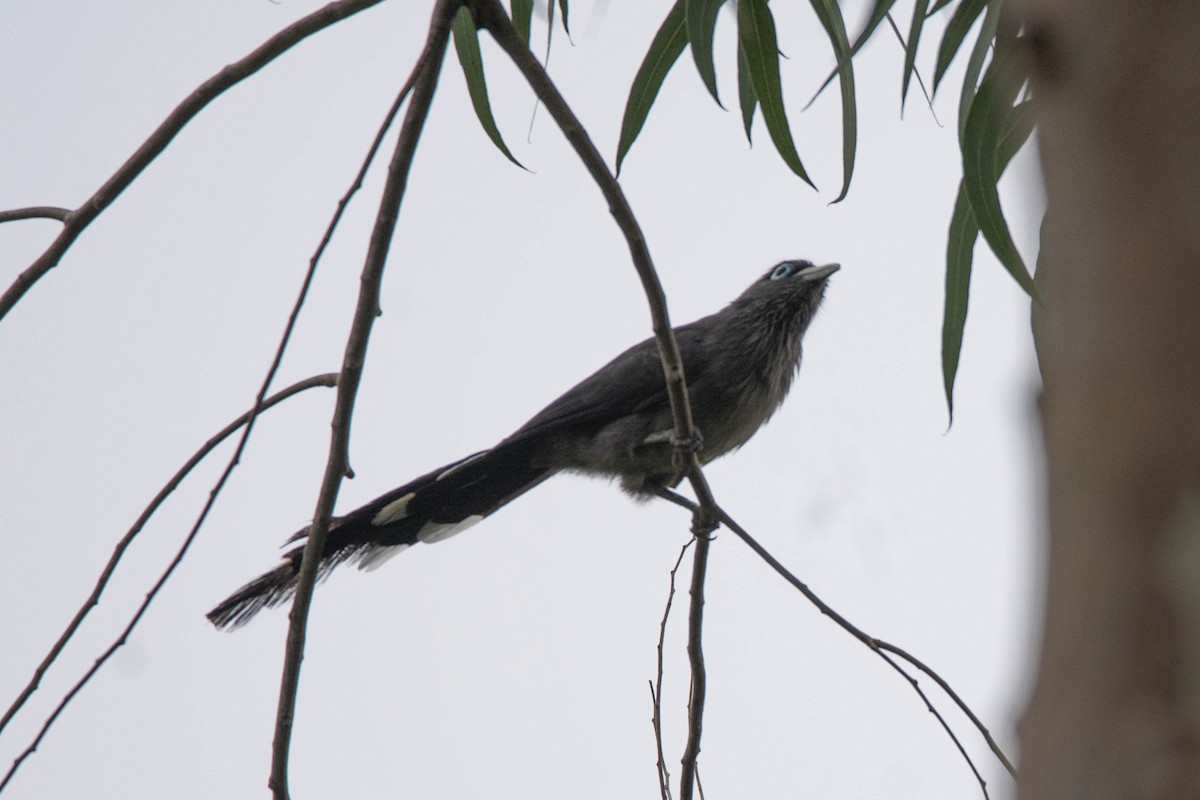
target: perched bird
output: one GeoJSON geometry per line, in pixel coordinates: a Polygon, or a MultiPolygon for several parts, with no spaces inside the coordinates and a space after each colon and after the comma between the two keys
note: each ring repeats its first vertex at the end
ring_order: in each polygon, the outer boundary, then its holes
{"type": "MultiPolygon", "coordinates": [[[[619,479],[623,490],[642,500],[682,480],[673,445],[673,422],[657,345],[650,338],[630,348],[561,396],[499,444],[423,475],[344,516],[332,519],[322,556],[321,576],[342,562],[356,561],[361,569],[373,569],[393,555],[417,543],[439,542],[473,525],[558,472],[566,471],[619,479]]],[[[675,329],[687,382],[694,423],[700,438],[697,454],[703,464],[743,445],[781,404],[801,363],[801,340],[824,295],[828,277],[840,267],[799,260],[779,263],[721,311],[675,329]]],[[[276,606],[294,594],[304,546],[287,551],[280,566],[241,588],[209,613],[207,618],[220,629],[246,624],[260,609],[276,606]]],[[[306,526],[288,541],[302,540],[310,530],[306,526]]]]}

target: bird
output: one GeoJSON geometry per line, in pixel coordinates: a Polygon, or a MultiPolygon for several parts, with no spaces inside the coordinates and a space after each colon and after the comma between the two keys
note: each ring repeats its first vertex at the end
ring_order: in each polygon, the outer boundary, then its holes
{"type": "MultiPolygon", "coordinates": [[[[639,501],[656,497],[682,480],[667,389],[656,341],[652,338],[634,345],[563,394],[497,445],[435,469],[330,522],[318,573],[323,578],[337,565],[351,561],[364,570],[374,570],[392,556],[416,544],[440,542],[472,526],[556,474],[564,472],[618,479],[622,489],[639,501]]],[[[684,369],[697,440],[693,444],[701,465],[740,447],[772,416],[784,400],[800,367],[803,337],[823,299],[829,277],[841,267],[837,263],[818,266],[807,260],[785,260],[772,267],[722,310],[674,329],[684,369]]],[[[240,588],[206,615],[219,630],[242,627],[261,610],[282,604],[295,593],[304,545],[286,551],[279,566],[240,588]]],[[[287,540],[290,544],[307,538],[307,526],[287,540]]]]}

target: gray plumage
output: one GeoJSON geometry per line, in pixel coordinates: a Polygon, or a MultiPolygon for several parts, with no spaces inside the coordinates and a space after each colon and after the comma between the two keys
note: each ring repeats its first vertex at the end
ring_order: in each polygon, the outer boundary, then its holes
{"type": "MultiPolygon", "coordinates": [[[[561,396],[498,445],[426,474],[333,521],[325,545],[320,574],[347,560],[357,561],[361,568],[373,569],[391,555],[418,542],[439,542],[479,521],[557,472],[566,471],[619,479],[624,490],[641,499],[680,482],[672,440],[673,423],[656,341],[649,339],[630,348],[561,396]]],[[[815,266],[806,261],[782,261],[721,311],[675,329],[688,387],[694,423],[700,435],[699,460],[704,464],[744,444],[773,414],[785,397],[800,364],[802,338],[823,297],[827,280],[839,265],[815,266]]],[[[294,593],[303,547],[285,553],[283,564],[240,589],[207,615],[217,627],[238,627],[263,608],[278,605],[294,593]]],[[[306,527],[288,541],[305,538],[306,527]]]]}

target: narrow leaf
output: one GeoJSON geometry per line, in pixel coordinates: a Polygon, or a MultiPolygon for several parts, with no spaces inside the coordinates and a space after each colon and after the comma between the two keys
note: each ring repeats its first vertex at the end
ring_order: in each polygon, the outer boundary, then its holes
{"type": "Polygon", "coordinates": [[[737,73],[739,93],[739,100],[745,132],[748,142],[752,143],[752,126],[757,104],[757,99],[749,75],[749,67],[744,50],[739,41],[738,50],[738,66],[737,73]]]}
{"type": "Polygon", "coordinates": [[[656,34],[646,55],[633,81],[623,118],[616,161],[618,176],[624,159],[640,132],[657,95],[666,76],[683,51],[687,41],[684,17],[684,0],[677,0],[656,34]]]}
{"type": "Polygon", "coordinates": [[[485,132],[494,144],[511,162],[524,169],[523,165],[514,157],[506,145],[497,127],[491,111],[475,23],[469,10],[464,6],[457,12],[452,25],[453,38],[458,57],[461,64],[474,110],[485,132]]]}
{"type": "Polygon", "coordinates": [[[713,55],[713,38],[719,10],[727,0],[685,0],[685,15],[687,36],[697,69],[706,87],[718,105],[724,108],[719,98],[718,93],[713,55]]]}
{"type": "MultiPolygon", "coordinates": [[[[944,384],[949,416],[953,422],[953,390],[961,352],[964,328],[968,310],[969,284],[972,270],[973,252],[980,230],[966,194],[965,185],[961,182],[951,221],[948,238],[946,284],[943,325],[942,360],[944,384]]],[[[1011,160],[1029,138],[1033,128],[1032,103],[1027,101],[1013,108],[1006,121],[996,153],[998,173],[1002,175],[1011,160]]]]}
{"type": "Polygon", "coordinates": [[[569,24],[569,18],[568,0],[558,0],[561,11],[562,25],[566,34],[570,37],[569,24]]]}
{"type": "Polygon", "coordinates": [[[511,0],[510,6],[512,21],[527,47],[530,42],[533,0],[511,0]]]}
{"type": "Polygon", "coordinates": [[[933,16],[939,11],[951,3],[953,0],[936,0],[926,13],[926,19],[927,19],[933,16]]]}
{"type": "MultiPolygon", "coordinates": [[[[896,0],[876,0],[870,16],[862,31],[858,35],[850,51],[851,59],[855,56],[886,17],[896,0]]],[[[828,86],[839,73],[836,66],[828,75],[805,107],[806,110],[828,86]]]]}
{"type": "Polygon", "coordinates": [[[960,357],[965,323],[968,309],[969,287],[973,261],[973,250],[980,231],[961,181],[951,219],[948,237],[944,308],[942,334],[942,367],[945,393],[951,425],[953,421],[953,390],[960,357]]]}
{"type": "Polygon", "coordinates": [[[851,51],[841,11],[835,0],[811,0],[812,6],[828,35],[838,63],[838,72],[841,92],[843,139],[843,186],[834,203],[841,201],[848,192],[855,162],[857,127],[856,96],[851,51]]]}
{"type": "Polygon", "coordinates": [[[765,0],[741,0],[737,3],[739,41],[745,54],[751,84],[762,108],[763,118],[776,149],[789,168],[809,185],[813,186],[796,151],[785,112],[778,62],[779,55],[774,22],[765,0]]]}
{"type": "Polygon", "coordinates": [[[986,6],[986,0],[963,0],[955,9],[946,27],[938,52],[933,82],[933,92],[935,96],[940,82],[953,59],[959,50],[966,35],[986,6]]]}
{"type": "Polygon", "coordinates": [[[968,62],[960,94],[959,113],[959,132],[961,141],[966,122],[986,56],[996,37],[1001,13],[1002,0],[988,0],[988,6],[984,21],[968,62]]]}
{"type": "Polygon", "coordinates": [[[905,60],[903,68],[902,91],[902,109],[904,104],[912,75],[915,69],[915,63],[920,37],[926,16],[929,0],[916,0],[906,46],[905,60]]]}
{"type": "Polygon", "coordinates": [[[962,135],[963,177],[964,188],[985,239],[1001,263],[1024,290],[1033,297],[1036,293],[1031,277],[1013,241],[1000,205],[998,190],[999,170],[997,155],[1001,126],[1012,111],[1012,103],[1025,80],[1016,60],[996,54],[975,96],[962,135]]]}

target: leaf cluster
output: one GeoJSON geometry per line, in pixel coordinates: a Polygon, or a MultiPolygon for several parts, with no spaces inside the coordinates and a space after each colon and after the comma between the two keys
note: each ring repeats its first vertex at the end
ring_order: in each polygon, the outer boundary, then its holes
{"type": "MultiPolygon", "coordinates": [[[[891,15],[895,0],[875,0],[863,26],[851,41],[837,0],[807,0],[828,39],[836,65],[817,94],[838,79],[842,113],[842,184],[834,203],[847,197],[854,171],[857,136],[857,111],[853,58],[887,21],[904,48],[901,72],[901,107],[905,103],[913,76],[921,81],[916,62],[929,19],[948,14],[937,48],[932,87],[935,98],[951,65],[975,30],[960,92],[957,124],[963,172],[948,230],[943,322],[942,371],[948,410],[953,416],[953,396],[967,314],[974,247],[981,236],[1022,290],[1037,299],[1033,279],[1014,243],[1001,207],[997,184],[1006,167],[1031,136],[1034,123],[1019,32],[1008,21],[1002,0],[915,0],[905,38],[891,15]]],[[[715,30],[723,6],[732,10],[737,26],[737,92],[741,119],[748,141],[759,111],[771,142],[788,169],[815,189],[798,150],[788,117],[782,82],[779,30],[767,0],[676,0],[655,34],[632,83],[624,111],[615,160],[617,175],[643,128],[669,72],[689,47],[700,79],[716,103],[724,108],[718,89],[714,53],[715,30]]],[[[521,166],[504,142],[491,113],[474,20],[465,6],[453,22],[454,40],[476,115],[489,138],[508,159],[521,166]]],[[[530,38],[533,0],[510,0],[510,12],[515,26],[527,44],[530,38]]],[[[568,0],[548,1],[547,59],[558,9],[564,32],[568,32],[568,0]]]]}

